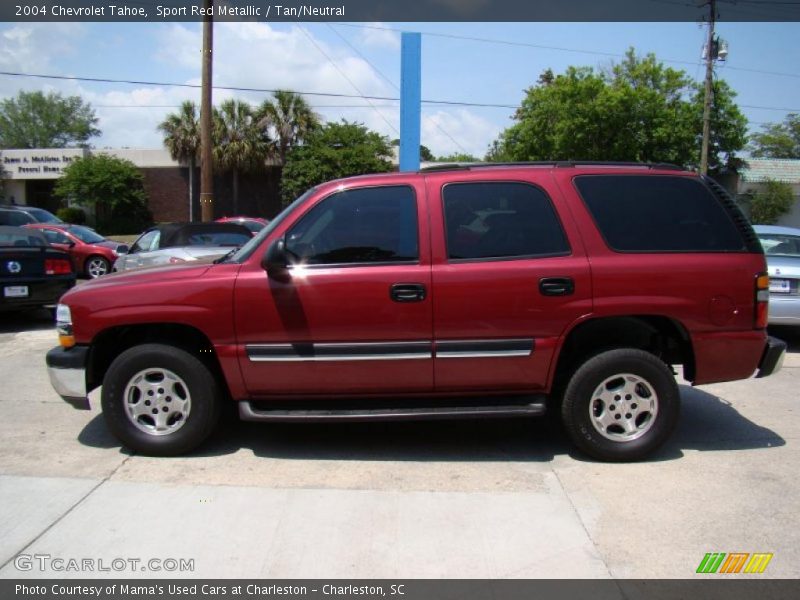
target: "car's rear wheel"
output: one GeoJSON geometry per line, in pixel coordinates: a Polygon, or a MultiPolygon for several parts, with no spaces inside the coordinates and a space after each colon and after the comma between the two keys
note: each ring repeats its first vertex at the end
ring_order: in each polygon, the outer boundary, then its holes
{"type": "Polygon", "coordinates": [[[611,461],[632,461],[644,458],[664,443],[674,429],[679,415],[680,399],[678,387],[670,370],[657,356],[641,350],[627,348],[607,351],[590,358],[575,371],[567,386],[562,403],[562,417],[566,430],[579,449],[596,459],[611,461]]]}
{"type": "Polygon", "coordinates": [[[202,361],[182,349],[160,344],[143,344],[126,350],[114,360],[103,379],[102,404],[104,416],[111,431],[129,448],[149,455],[160,456],[178,455],[194,449],[210,435],[219,419],[220,401],[219,385],[213,375],[202,361]]]}
{"type": "Polygon", "coordinates": [[[108,273],[110,270],[110,262],[101,256],[90,256],[85,263],[84,270],[87,277],[91,279],[97,278],[108,273]]]}

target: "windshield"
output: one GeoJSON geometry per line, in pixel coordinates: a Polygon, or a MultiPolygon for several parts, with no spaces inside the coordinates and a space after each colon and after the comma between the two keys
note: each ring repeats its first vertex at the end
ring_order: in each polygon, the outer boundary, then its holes
{"type": "Polygon", "coordinates": [[[52,223],[59,224],[64,222],[59,218],[53,214],[46,210],[38,208],[26,208],[25,210],[35,218],[38,222],[43,223],[52,223]]]}
{"type": "Polygon", "coordinates": [[[95,232],[87,228],[79,226],[70,226],[66,230],[86,244],[96,244],[105,241],[104,238],[95,232]]]}
{"type": "Polygon", "coordinates": [[[782,234],[768,234],[762,233],[757,235],[767,256],[783,256],[800,257],[800,235],[782,234]]]}
{"type": "Polygon", "coordinates": [[[262,242],[262,241],[272,233],[294,209],[313,193],[318,188],[312,187],[307,191],[295,200],[288,206],[253,238],[246,244],[228,258],[225,262],[233,262],[240,263],[249,258],[256,249],[262,242]]]}

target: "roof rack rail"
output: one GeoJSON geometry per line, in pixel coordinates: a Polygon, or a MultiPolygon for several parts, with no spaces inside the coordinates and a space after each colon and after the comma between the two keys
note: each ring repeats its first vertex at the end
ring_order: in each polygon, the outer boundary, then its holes
{"type": "Polygon", "coordinates": [[[603,167],[636,167],[663,170],[669,170],[684,171],[683,167],[669,163],[657,163],[610,161],[523,161],[521,162],[489,162],[455,163],[436,164],[421,168],[419,172],[430,172],[452,170],[466,170],[483,168],[502,167],[537,166],[549,166],[559,168],[566,168],[583,166],[588,167],[594,166],[603,167]]]}

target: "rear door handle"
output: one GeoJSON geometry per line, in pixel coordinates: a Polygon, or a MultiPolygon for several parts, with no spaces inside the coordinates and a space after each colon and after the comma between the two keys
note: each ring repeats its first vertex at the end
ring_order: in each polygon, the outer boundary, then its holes
{"type": "Polygon", "coordinates": [[[402,303],[409,302],[417,302],[424,301],[426,297],[426,288],[423,284],[417,283],[396,283],[391,286],[390,291],[390,296],[393,301],[402,303]]]}
{"type": "Polygon", "coordinates": [[[545,296],[560,296],[573,294],[575,288],[573,279],[569,277],[550,277],[548,278],[542,278],[539,283],[539,289],[541,294],[545,296]]]}

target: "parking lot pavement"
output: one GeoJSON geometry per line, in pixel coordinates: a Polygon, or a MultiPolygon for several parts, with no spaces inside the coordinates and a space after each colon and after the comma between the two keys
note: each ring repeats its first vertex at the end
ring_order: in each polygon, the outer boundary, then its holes
{"type": "Polygon", "coordinates": [[[797,391],[800,386],[800,343],[794,339],[783,371],[770,378],[682,389],[683,411],[678,429],[668,444],[649,462],[622,465],[591,462],[574,451],[552,419],[484,421],[323,425],[260,425],[227,420],[204,448],[188,457],[161,459],[130,455],[108,434],[98,410],[74,411],[51,390],[44,367],[44,354],[56,338],[47,315],[0,316],[0,403],[5,417],[0,423],[1,577],[168,576],[233,577],[464,577],[475,578],[528,577],[691,577],[706,552],[774,552],[764,576],[797,578],[800,573],[800,503],[797,391]],[[22,553],[65,558],[195,559],[192,572],[64,572],[18,571],[12,558],[22,553]]]}

